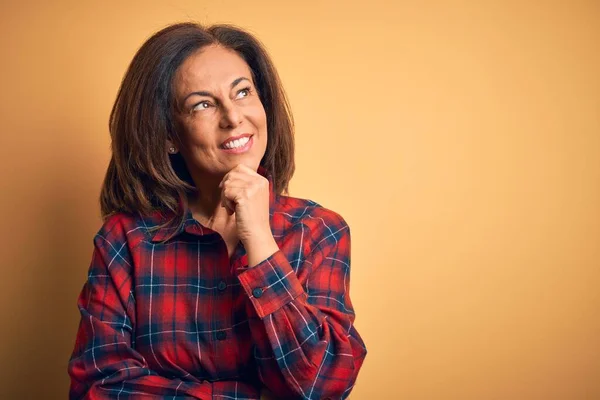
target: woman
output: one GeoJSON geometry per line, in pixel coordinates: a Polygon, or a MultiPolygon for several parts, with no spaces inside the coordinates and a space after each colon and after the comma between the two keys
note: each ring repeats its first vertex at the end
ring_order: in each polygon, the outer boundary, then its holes
{"type": "Polygon", "coordinates": [[[354,314],[349,296],[350,232],[341,216],[312,202],[283,195],[294,170],[292,118],[278,75],[262,45],[249,34],[233,26],[221,25],[206,28],[190,22],[164,28],[144,43],[135,56],[125,76],[111,114],[112,155],[100,197],[104,224],[94,239],[94,250],[88,279],[78,300],[81,320],[68,370],[71,377],[70,398],[129,398],[259,398],[261,390],[268,389],[276,398],[337,399],[348,397],[367,351],[353,324],[354,314]]]}

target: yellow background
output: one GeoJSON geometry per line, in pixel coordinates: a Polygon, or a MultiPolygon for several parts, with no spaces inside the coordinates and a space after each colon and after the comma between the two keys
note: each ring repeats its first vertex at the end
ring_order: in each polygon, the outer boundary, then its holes
{"type": "Polygon", "coordinates": [[[0,9],[1,220],[0,233],[0,399],[66,399],[68,383],[66,369],[78,322],[76,303],[91,258],[92,238],[100,226],[97,196],[109,157],[108,115],[121,79],[135,51],[150,34],[169,23],[191,19],[206,23],[229,22],[249,29],[265,43],[279,69],[296,118],[297,172],[290,188],[293,196],[310,198],[342,214],[351,225],[353,244],[351,296],[357,312],[356,325],[370,350],[351,398],[356,399],[600,399],[600,3],[596,1],[226,1],[4,1],[0,9]]]}

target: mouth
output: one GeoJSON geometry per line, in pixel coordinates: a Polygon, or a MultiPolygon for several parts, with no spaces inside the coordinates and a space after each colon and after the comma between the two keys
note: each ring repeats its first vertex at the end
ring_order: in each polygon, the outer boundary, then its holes
{"type": "Polygon", "coordinates": [[[253,134],[243,134],[238,136],[234,137],[228,139],[219,146],[220,149],[228,153],[236,154],[243,153],[247,151],[252,147],[253,141],[253,134]]]}

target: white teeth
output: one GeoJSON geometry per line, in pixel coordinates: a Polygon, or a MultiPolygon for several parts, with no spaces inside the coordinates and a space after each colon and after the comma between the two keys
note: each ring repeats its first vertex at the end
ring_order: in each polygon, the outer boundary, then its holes
{"type": "Polygon", "coordinates": [[[246,137],[232,141],[229,142],[224,145],[225,148],[229,149],[233,149],[238,148],[243,146],[248,142],[250,138],[249,137],[246,137]]]}

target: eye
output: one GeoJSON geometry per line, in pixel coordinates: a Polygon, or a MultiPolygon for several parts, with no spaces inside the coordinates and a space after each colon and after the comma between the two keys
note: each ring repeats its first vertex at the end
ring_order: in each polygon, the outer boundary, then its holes
{"type": "Polygon", "coordinates": [[[200,111],[206,109],[207,109],[210,107],[210,103],[207,101],[202,101],[193,106],[192,111],[200,111]]]}
{"type": "Polygon", "coordinates": [[[243,98],[247,97],[251,94],[252,90],[250,87],[245,87],[247,88],[240,89],[238,92],[237,98],[243,98]]]}

